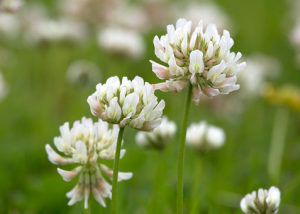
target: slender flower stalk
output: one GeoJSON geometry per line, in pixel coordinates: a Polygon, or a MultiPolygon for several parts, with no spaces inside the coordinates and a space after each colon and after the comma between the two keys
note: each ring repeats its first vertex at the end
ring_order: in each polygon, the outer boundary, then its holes
{"type": "Polygon", "coordinates": [[[190,84],[188,88],[185,105],[183,118],[182,123],[180,138],[179,147],[178,160],[177,179],[177,213],[179,214],[183,213],[183,174],[184,154],[185,144],[187,125],[187,121],[189,113],[189,111],[192,95],[192,85],[190,84]]]}
{"type": "Polygon", "coordinates": [[[277,113],[275,117],[274,124],[271,141],[268,164],[268,171],[272,182],[277,185],[279,181],[281,164],[285,143],[285,139],[288,126],[289,110],[285,108],[281,108],[277,110],[277,113]]]}
{"type": "Polygon", "coordinates": [[[117,213],[117,199],[118,187],[117,189],[118,175],[115,173],[118,173],[119,169],[119,163],[121,147],[122,140],[125,128],[120,128],[118,136],[116,149],[114,163],[113,173],[112,190],[112,213],[115,214],[117,213]]]}
{"type": "Polygon", "coordinates": [[[190,207],[191,209],[190,214],[196,214],[198,213],[199,199],[198,190],[199,192],[200,179],[202,167],[201,158],[202,158],[201,155],[196,155],[196,159],[194,169],[194,177],[192,189],[191,202],[190,207]]]}

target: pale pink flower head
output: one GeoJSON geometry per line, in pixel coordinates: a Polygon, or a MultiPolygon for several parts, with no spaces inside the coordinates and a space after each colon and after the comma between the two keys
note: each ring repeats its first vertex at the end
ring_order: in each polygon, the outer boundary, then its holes
{"type": "Polygon", "coordinates": [[[184,19],[178,19],[176,26],[172,25],[167,25],[167,34],[160,37],[156,36],[153,41],[155,49],[155,54],[165,65],[152,61],[152,69],[158,78],[167,80],[166,82],[155,84],[153,88],[165,91],[179,92],[189,84],[193,84],[193,99],[196,103],[202,93],[208,96],[216,96],[220,94],[226,94],[239,89],[236,74],[243,70],[246,66],[246,62],[238,62],[242,56],[240,52],[236,53],[230,51],[234,43],[228,31],[224,30],[222,35],[219,34],[217,28],[214,24],[210,24],[205,27],[201,20],[193,30],[192,26],[192,22],[184,19]]]}

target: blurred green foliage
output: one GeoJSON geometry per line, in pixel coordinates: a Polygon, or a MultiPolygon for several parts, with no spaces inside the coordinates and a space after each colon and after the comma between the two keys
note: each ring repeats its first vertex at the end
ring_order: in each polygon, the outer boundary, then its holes
{"type": "MultiPolygon", "coordinates": [[[[84,89],[67,83],[65,72],[71,61],[78,59],[87,59],[97,64],[102,72],[103,80],[113,75],[133,77],[137,74],[152,83],[159,81],[151,71],[151,66],[148,60],[155,58],[152,40],[155,34],[161,35],[165,30],[159,29],[146,35],[147,51],[145,57],[136,61],[111,55],[99,48],[94,37],[80,45],[52,44],[41,47],[34,47],[24,44],[21,39],[10,41],[2,39],[0,43],[1,49],[10,51],[9,61],[0,65],[9,88],[9,94],[0,104],[0,213],[83,213],[83,203],[78,203],[72,207],[68,207],[65,193],[75,185],[76,179],[70,183],[65,183],[58,174],[55,167],[47,159],[44,147],[46,143],[53,143],[53,137],[59,135],[58,127],[66,121],[74,122],[83,116],[92,117],[86,99],[94,90],[94,84],[84,89]]],[[[235,120],[228,120],[215,114],[207,105],[192,106],[188,123],[204,120],[224,128],[227,134],[227,139],[224,147],[201,158],[199,188],[196,193],[200,213],[240,213],[239,201],[243,195],[261,187],[268,188],[272,185],[266,169],[273,122],[276,108],[259,99],[248,104],[241,115],[235,120]]],[[[219,5],[227,12],[234,24],[235,32],[233,36],[235,40],[234,50],[239,50],[246,56],[252,53],[261,52],[277,58],[282,63],[282,72],[276,84],[289,82],[299,86],[300,74],[296,66],[294,49],[290,45],[288,34],[292,23],[287,16],[290,9],[287,1],[283,0],[218,0],[219,5]]],[[[175,213],[177,141],[179,133],[163,155],[153,151],[144,151],[136,146],[134,138],[136,131],[128,128],[125,132],[125,147],[127,152],[120,164],[121,171],[131,171],[135,174],[131,180],[120,183],[119,205],[121,213],[175,213]]],[[[282,192],[282,204],[280,213],[289,214],[300,213],[300,121],[298,112],[291,112],[279,186],[282,192]]],[[[195,167],[197,154],[190,149],[186,149],[184,182],[185,188],[185,208],[188,214],[192,198],[195,167]]],[[[166,100],[165,114],[180,124],[185,91],[179,94],[165,94],[158,91],[158,96],[166,100]]],[[[92,213],[108,213],[110,209],[110,201],[107,208],[105,210],[92,199],[92,213]]],[[[51,7],[51,1],[47,1],[51,7]]]]}

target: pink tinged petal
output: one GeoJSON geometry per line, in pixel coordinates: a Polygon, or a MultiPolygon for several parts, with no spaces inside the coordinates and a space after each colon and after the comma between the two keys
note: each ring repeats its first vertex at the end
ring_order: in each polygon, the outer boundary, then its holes
{"type": "Polygon", "coordinates": [[[144,122],[143,126],[140,128],[140,130],[145,131],[151,131],[160,125],[162,120],[161,118],[158,118],[151,121],[148,121],[144,122]]]}
{"type": "Polygon", "coordinates": [[[199,104],[200,101],[200,97],[202,93],[201,88],[195,88],[193,89],[192,100],[197,104],[199,104]]]}
{"type": "Polygon", "coordinates": [[[220,94],[220,91],[217,89],[212,88],[209,86],[204,87],[202,88],[202,92],[206,95],[210,97],[216,96],[220,94]]]}
{"type": "Polygon", "coordinates": [[[236,84],[238,85],[227,86],[219,89],[222,94],[228,94],[232,92],[240,89],[240,85],[236,84]]]}
{"type": "Polygon", "coordinates": [[[159,79],[163,79],[170,78],[172,76],[169,71],[168,67],[161,65],[151,60],[150,61],[152,64],[152,70],[156,75],[159,79]]]}
{"type": "Polygon", "coordinates": [[[88,103],[90,107],[90,109],[93,115],[99,118],[101,118],[103,110],[103,108],[98,99],[96,95],[94,94],[90,96],[89,96],[87,100],[88,103]]]}
{"type": "Polygon", "coordinates": [[[73,189],[69,192],[67,193],[67,197],[71,199],[70,200],[68,203],[68,206],[72,206],[73,205],[77,202],[82,200],[83,198],[84,185],[82,184],[77,184],[74,189],[73,189]]]}
{"type": "Polygon", "coordinates": [[[62,176],[63,180],[68,182],[72,180],[73,178],[77,176],[80,171],[81,173],[82,167],[78,166],[80,167],[78,167],[73,170],[69,171],[58,168],[57,169],[58,173],[62,176]]]}
{"type": "Polygon", "coordinates": [[[164,48],[159,39],[158,36],[155,36],[153,40],[153,43],[156,51],[160,51],[158,50],[163,51],[164,51],[164,48]]]}
{"type": "Polygon", "coordinates": [[[48,158],[51,163],[58,165],[63,165],[73,163],[73,161],[71,159],[67,158],[65,158],[61,156],[53,150],[51,146],[48,143],[45,147],[47,155],[48,155],[48,158]]]}
{"type": "Polygon", "coordinates": [[[153,87],[156,90],[160,90],[164,92],[168,92],[170,91],[174,93],[177,93],[184,89],[187,85],[186,81],[180,80],[176,81],[167,81],[163,83],[154,84],[153,87]]]}

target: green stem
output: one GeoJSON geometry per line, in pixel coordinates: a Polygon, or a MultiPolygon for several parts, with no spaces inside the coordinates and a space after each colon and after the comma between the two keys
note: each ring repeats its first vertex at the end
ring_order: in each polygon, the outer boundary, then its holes
{"type": "Polygon", "coordinates": [[[118,181],[119,163],[121,146],[124,130],[124,128],[120,128],[117,141],[115,156],[114,162],[113,173],[112,190],[112,214],[116,214],[117,212],[117,194],[118,190],[117,187],[118,181]]]}
{"type": "Polygon", "coordinates": [[[187,125],[187,121],[192,94],[192,86],[193,85],[189,84],[188,93],[186,99],[185,105],[183,118],[181,130],[179,146],[178,162],[177,187],[177,214],[182,214],[183,212],[183,173],[184,155],[184,151],[186,135],[187,125]]]}
{"type": "Polygon", "coordinates": [[[201,169],[201,157],[203,157],[199,154],[196,155],[196,156],[194,172],[193,185],[191,203],[190,208],[191,206],[191,214],[195,214],[199,213],[198,208],[199,197],[198,192],[200,183],[201,169]]]}
{"type": "Polygon", "coordinates": [[[91,212],[90,203],[87,209],[84,209],[84,214],[91,214],[91,212]]]}
{"type": "Polygon", "coordinates": [[[277,112],[275,117],[274,124],[271,141],[270,149],[269,153],[268,168],[269,175],[274,185],[277,185],[279,181],[281,164],[283,155],[285,140],[288,124],[288,109],[283,108],[279,108],[277,112]]]}

